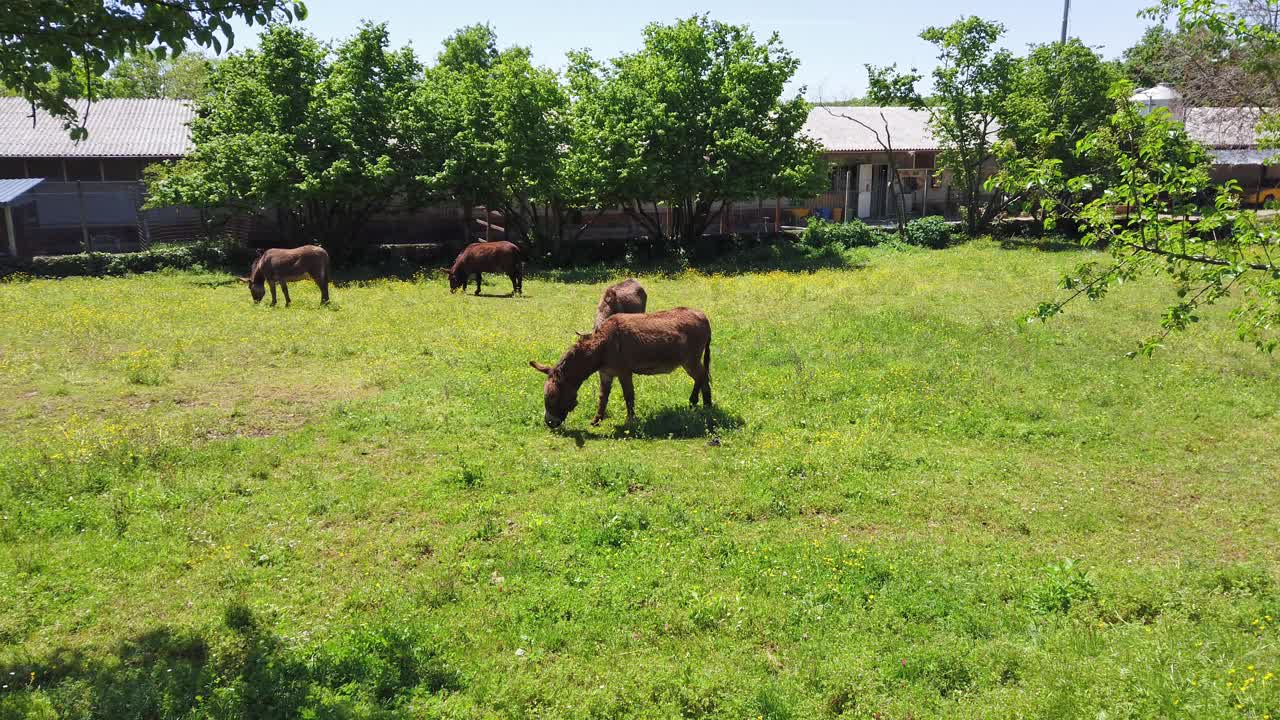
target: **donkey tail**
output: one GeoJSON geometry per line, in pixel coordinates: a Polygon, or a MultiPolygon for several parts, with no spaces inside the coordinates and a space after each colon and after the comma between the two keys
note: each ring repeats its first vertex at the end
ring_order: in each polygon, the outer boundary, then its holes
{"type": "Polygon", "coordinates": [[[704,348],[702,361],[706,380],[705,382],[709,383],[710,381],[711,343],[711,338],[709,334],[708,337],[707,342],[704,348]]]}

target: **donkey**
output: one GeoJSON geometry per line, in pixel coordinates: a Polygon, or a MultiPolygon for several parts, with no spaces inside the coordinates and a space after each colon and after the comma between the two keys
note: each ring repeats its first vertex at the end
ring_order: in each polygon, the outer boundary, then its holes
{"type": "Polygon", "coordinates": [[[598,306],[596,319],[593,330],[598,330],[603,323],[612,315],[622,313],[645,313],[647,301],[647,294],[643,287],[633,278],[629,278],[606,289],[598,306]]]}
{"type": "Polygon", "coordinates": [[[707,316],[698,310],[681,307],[652,314],[618,314],[607,319],[591,335],[582,335],[553,368],[531,360],[529,365],[547,376],[544,387],[544,421],[551,429],[560,426],[577,404],[578,390],[591,374],[600,372],[599,405],[591,425],[599,424],[605,416],[613,379],[619,378],[626,404],[628,422],[634,419],[634,401],[633,374],[652,375],[669,373],[681,366],[695,380],[689,403],[696,405],[700,393],[704,406],[711,406],[710,356],[711,330],[707,316]]]}
{"type": "Polygon", "coordinates": [[[330,259],[327,251],[317,245],[307,245],[291,249],[267,249],[255,260],[249,276],[239,279],[248,284],[255,303],[259,303],[265,295],[264,283],[270,286],[272,307],[277,304],[276,283],[280,284],[288,307],[291,303],[287,281],[295,281],[310,276],[320,288],[322,305],[329,302],[330,259]]]}
{"type": "Polygon", "coordinates": [[[481,294],[481,272],[502,272],[510,278],[513,287],[512,294],[522,294],[523,275],[522,268],[523,253],[518,246],[505,240],[470,244],[463,249],[448,272],[451,294],[461,288],[465,294],[471,274],[475,274],[476,284],[476,296],[481,294]]]}

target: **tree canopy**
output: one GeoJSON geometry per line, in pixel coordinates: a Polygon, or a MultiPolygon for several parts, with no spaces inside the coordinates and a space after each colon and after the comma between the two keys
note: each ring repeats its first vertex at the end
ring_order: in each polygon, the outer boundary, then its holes
{"type": "MultiPolygon", "coordinates": [[[[1026,57],[1017,59],[1013,67],[1009,90],[999,117],[999,142],[994,149],[999,168],[985,186],[997,197],[992,205],[1011,211],[1055,212],[1060,203],[1044,203],[1038,193],[1043,187],[1020,183],[1026,169],[1051,161],[1059,164],[1061,173],[1069,178],[1089,174],[1100,176],[1108,173],[1108,166],[1098,164],[1095,158],[1077,153],[1077,146],[1085,138],[1105,126],[1115,107],[1110,95],[1114,84],[1120,79],[1119,70],[1077,39],[1071,39],[1064,43],[1060,42],[1033,47],[1026,57]]],[[[1065,204],[1069,199],[1064,197],[1057,199],[1065,204]]]]}
{"type": "Polygon", "coordinates": [[[819,145],[799,133],[807,117],[808,105],[800,96],[784,97],[785,87],[799,63],[784,47],[776,34],[758,42],[749,29],[696,16],[668,24],[651,24],[645,28],[643,48],[601,64],[583,53],[572,57],[568,83],[575,102],[576,154],[571,172],[590,188],[587,193],[597,205],[621,205],[654,239],[665,243],[669,234],[688,243],[700,237],[726,203],[766,196],[802,196],[814,194],[826,177],[818,161],[819,145]],[[664,222],[655,200],[667,203],[671,222],[664,222]]]}
{"type": "Polygon", "coordinates": [[[82,71],[87,81],[87,98],[98,97],[92,82],[107,73],[112,63],[130,54],[150,53],[159,59],[182,53],[190,43],[219,53],[235,41],[231,20],[238,17],[251,24],[305,17],[305,6],[296,0],[100,0],[21,0],[7,4],[0,16],[0,83],[66,122],[74,138],[86,137],[87,131],[62,83],[53,82],[55,74],[82,71]]]}
{"type": "Polygon", "coordinates": [[[900,102],[929,113],[931,127],[940,144],[939,163],[941,169],[951,172],[960,191],[967,228],[974,235],[1003,209],[998,198],[991,198],[984,204],[982,193],[983,181],[994,157],[994,144],[1011,85],[1016,62],[1012,54],[995,46],[1004,31],[1003,25],[976,17],[966,17],[948,26],[927,28],[919,36],[936,47],[938,64],[932,72],[933,92],[927,103],[916,87],[922,77],[914,69],[905,73],[894,66],[869,67],[871,94],[888,102],[900,102]]]}
{"type": "Polygon", "coordinates": [[[396,150],[407,145],[402,118],[421,68],[410,50],[390,51],[385,25],[365,25],[352,37],[331,51],[307,33],[286,25],[272,25],[262,37],[259,49],[232,56],[219,64],[211,80],[213,91],[199,101],[192,131],[195,151],[172,167],[160,167],[151,179],[151,204],[188,204],[205,207],[224,207],[252,212],[279,211],[282,231],[295,240],[320,242],[339,254],[345,253],[368,217],[408,191],[410,178],[418,172],[416,155],[396,150]]]}

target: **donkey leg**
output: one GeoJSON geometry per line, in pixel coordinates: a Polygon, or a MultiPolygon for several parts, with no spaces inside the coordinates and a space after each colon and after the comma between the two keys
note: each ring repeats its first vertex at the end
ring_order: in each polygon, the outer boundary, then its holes
{"type": "Polygon", "coordinates": [[[323,305],[329,303],[328,282],[327,276],[321,274],[319,275],[312,275],[312,279],[315,281],[319,288],[321,293],[321,304],[323,305]]]}
{"type": "Polygon", "coordinates": [[[683,366],[689,376],[693,379],[694,383],[689,400],[690,404],[694,406],[698,405],[698,398],[703,386],[705,376],[701,365],[696,362],[683,366]]]}
{"type": "Polygon", "coordinates": [[[478,296],[481,294],[481,287],[482,277],[481,273],[477,272],[476,275],[476,290],[475,295],[478,296]]]}
{"type": "Polygon", "coordinates": [[[512,283],[512,295],[515,295],[520,289],[520,285],[518,271],[514,271],[508,275],[512,283]]]}
{"type": "Polygon", "coordinates": [[[277,306],[276,282],[272,280],[268,281],[270,287],[271,297],[271,306],[277,306]]]}
{"type": "Polygon", "coordinates": [[[607,406],[612,386],[613,376],[603,370],[599,372],[600,378],[600,389],[598,407],[596,415],[591,423],[593,426],[598,424],[605,418],[606,414],[607,406]]]}
{"type": "Polygon", "coordinates": [[[286,301],[286,307],[291,306],[291,300],[286,282],[282,280],[280,284],[283,293],[286,301]]]}
{"type": "Polygon", "coordinates": [[[619,381],[622,389],[627,410],[627,421],[630,422],[634,420],[635,414],[635,398],[632,374],[628,373],[619,376],[619,381]]]}

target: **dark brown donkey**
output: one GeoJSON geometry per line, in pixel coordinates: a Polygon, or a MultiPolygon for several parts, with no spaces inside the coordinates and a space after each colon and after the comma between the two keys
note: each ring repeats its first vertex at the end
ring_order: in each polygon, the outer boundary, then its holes
{"type": "Polygon", "coordinates": [[[603,322],[613,315],[621,313],[645,313],[647,301],[647,294],[643,287],[633,278],[629,278],[606,289],[598,306],[596,319],[592,330],[598,330],[603,322]]]}
{"type": "Polygon", "coordinates": [[[553,368],[530,360],[530,365],[546,375],[544,421],[552,428],[558,427],[576,406],[579,387],[592,373],[600,372],[600,390],[598,410],[592,424],[598,424],[605,416],[613,379],[618,378],[622,387],[629,421],[634,418],[634,401],[633,374],[652,375],[669,373],[682,366],[695,381],[689,403],[696,405],[700,392],[704,406],[711,406],[710,363],[711,328],[707,317],[700,311],[687,308],[676,308],[652,314],[618,314],[607,319],[594,333],[581,337],[553,368]]]}
{"type": "Polygon", "coordinates": [[[330,275],[329,254],[322,248],[313,244],[291,249],[267,249],[255,260],[249,276],[239,279],[249,285],[254,303],[260,302],[265,294],[264,284],[270,285],[272,307],[277,304],[276,283],[280,284],[288,307],[291,303],[287,282],[300,280],[309,275],[320,288],[322,305],[329,302],[328,286],[330,275]]]}
{"type": "Polygon", "coordinates": [[[473,243],[463,249],[448,272],[451,294],[461,288],[465,293],[471,275],[474,274],[476,279],[476,295],[481,294],[481,272],[499,272],[505,274],[510,278],[513,287],[512,294],[522,293],[522,264],[523,254],[517,245],[506,241],[473,243]]]}

